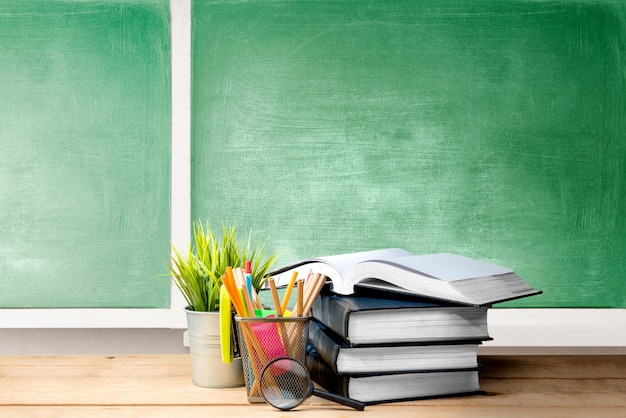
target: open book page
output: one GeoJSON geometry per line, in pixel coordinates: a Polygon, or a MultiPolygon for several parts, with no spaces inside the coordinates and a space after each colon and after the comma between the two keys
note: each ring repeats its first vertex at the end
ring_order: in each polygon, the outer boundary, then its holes
{"type": "Polygon", "coordinates": [[[342,290],[343,294],[349,294],[353,292],[354,285],[416,294],[423,296],[462,303],[477,305],[489,304],[539,293],[515,274],[511,269],[448,253],[403,257],[390,260],[375,260],[362,262],[352,268],[344,281],[342,290]]]}
{"type": "Polygon", "coordinates": [[[305,278],[310,270],[316,273],[324,274],[333,281],[335,287],[341,287],[341,283],[348,273],[351,268],[364,261],[375,259],[388,259],[409,256],[413,254],[405,250],[396,248],[383,249],[312,258],[301,260],[287,265],[271,273],[274,277],[277,285],[286,285],[291,277],[291,272],[297,270],[299,278],[305,278]]]}
{"type": "Polygon", "coordinates": [[[373,258],[369,260],[389,264],[396,265],[403,268],[445,281],[456,281],[488,276],[495,276],[512,272],[512,270],[507,268],[487,263],[477,260],[450,253],[438,253],[440,254],[416,255],[412,255],[403,257],[382,259],[377,260],[373,258]]]}
{"type": "Polygon", "coordinates": [[[337,255],[321,257],[319,259],[333,266],[337,271],[341,277],[339,278],[330,278],[334,281],[342,280],[347,277],[351,268],[362,262],[379,259],[382,260],[387,260],[402,259],[409,256],[413,256],[415,255],[403,249],[395,248],[384,249],[337,255]]]}
{"type": "Polygon", "coordinates": [[[424,255],[414,255],[383,259],[372,259],[359,263],[353,267],[343,280],[340,293],[345,294],[352,294],[355,283],[366,283],[373,286],[393,288],[395,286],[399,287],[410,293],[420,294],[429,297],[442,297],[452,300],[467,303],[471,301],[450,286],[450,282],[511,273],[510,269],[450,253],[440,253],[424,255]]]}
{"type": "Polygon", "coordinates": [[[309,272],[324,274],[332,280],[332,292],[344,295],[354,294],[354,285],[372,288],[385,288],[389,291],[418,295],[442,300],[474,305],[489,304],[539,293],[515,274],[511,269],[450,253],[415,255],[397,247],[378,250],[322,257],[301,261],[277,270],[274,276],[278,284],[286,284],[294,269],[298,269],[298,277],[307,277],[309,272]]]}

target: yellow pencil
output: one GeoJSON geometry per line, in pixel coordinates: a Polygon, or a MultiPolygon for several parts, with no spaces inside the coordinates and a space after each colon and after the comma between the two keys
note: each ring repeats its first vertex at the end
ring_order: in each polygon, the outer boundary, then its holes
{"type": "Polygon", "coordinates": [[[292,274],[291,278],[282,301],[281,308],[284,313],[287,309],[287,305],[294,285],[295,284],[298,273],[299,272],[295,271],[292,274]]]}

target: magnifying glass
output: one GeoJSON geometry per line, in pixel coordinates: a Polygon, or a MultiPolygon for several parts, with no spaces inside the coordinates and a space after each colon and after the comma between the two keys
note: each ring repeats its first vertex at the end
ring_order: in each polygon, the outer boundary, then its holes
{"type": "Polygon", "coordinates": [[[360,411],[364,410],[364,403],[315,388],[311,380],[307,368],[300,362],[290,357],[279,357],[269,362],[263,369],[260,376],[260,389],[263,397],[267,403],[281,410],[289,410],[299,405],[307,398],[313,395],[345,405],[360,411]]]}

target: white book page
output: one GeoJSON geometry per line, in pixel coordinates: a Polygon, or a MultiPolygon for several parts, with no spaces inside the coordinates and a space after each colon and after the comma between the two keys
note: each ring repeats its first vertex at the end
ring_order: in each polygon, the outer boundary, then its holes
{"type": "Polygon", "coordinates": [[[511,269],[487,263],[477,260],[450,253],[439,253],[426,255],[401,257],[391,260],[387,260],[381,259],[380,261],[392,264],[396,264],[438,279],[449,282],[487,276],[492,276],[511,273],[511,269]]]}
{"type": "Polygon", "coordinates": [[[384,249],[360,252],[338,255],[319,257],[319,259],[324,261],[333,266],[341,276],[341,278],[345,278],[351,268],[357,264],[366,261],[380,259],[385,260],[401,258],[415,255],[405,250],[397,248],[389,248],[384,249]]]}
{"type": "Polygon", "coordinates": [[[298,271],[298,277],[301,278],[307,277],[309,270],[315,273],[323,274],[333,281],[333,290],[339,293],[347,294],[352,293],[353,287],[351,284],[343,283],[350,270],[356,265],[362,262],[374,259],[395,259],[412,255],[413,254],[405,250],[397,248],[387,248],[376,250],[359,252],[328,256],[318,257],[300,261],[293,264],[298,266],[283,271],[283,268],[279,269],[282,273],[273,275],[277,285],[286,285],[289,281],[292,271],[298,271]]]}

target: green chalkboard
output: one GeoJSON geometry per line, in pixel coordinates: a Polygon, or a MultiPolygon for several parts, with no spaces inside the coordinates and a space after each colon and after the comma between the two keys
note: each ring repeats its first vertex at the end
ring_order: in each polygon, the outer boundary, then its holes
{"type": "Polygon", "coordinates": [[[169,282],[156,280],[169,256],[169,214],[171,119],[170,115],[169,0],[106,0],[97,1],[41,0],[37,1],[3,0],[0,4],[0,173],[0,308],[136,307],[170,307],[169,282]]]}
{"type": "Polygon", "coordinates": [[[225,1],[194,0],[192,12],[192,215],[218,225],[225,220],[270,236],[272,246],[283,251],[281,263],[310,256],[395,246],[419,253],[450,251],[509,267],[545,294],[499,306],[518,307],[626,307],[626,3],[622,1],[450,0],[404,1],[225,1]]]}

